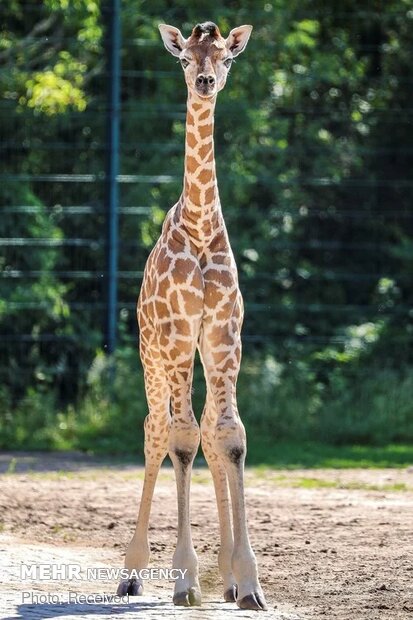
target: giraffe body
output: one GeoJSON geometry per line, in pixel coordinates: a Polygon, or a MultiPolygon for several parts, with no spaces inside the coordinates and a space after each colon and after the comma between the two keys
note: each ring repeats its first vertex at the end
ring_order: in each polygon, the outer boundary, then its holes
{"type": "MultiPolygon", "coordinates": [[[[174,568],[187,569],[185,576],[175,582],[174,603],[185,606],[201,604],[197,558],[191,539],[189,508],[190,479],[193,461],[201,441],[204,454],[213,476],[220,524],[221,544],[218,562],[224,585],[224,600],[236,600],[240,608],[267,609],[258,578],[256,560],[249,542],[245,515],[243,475],[246,446],[245,430],[237,410],[236,385],[241,357],[241,329],[243,318],[243,303],[238,284],[237,269],[222,214],[215,171],[213,140],[214,112],[217,92],[224,87],[230,60],[244,49],[251,30],[250,25],[234,29],[226,40],[222,38],[217,27],[209,22],[195,27],[187,41],[176,28],[160,25],[161,34],[167,49],[180,58],[188,87],[184,185],[181,197],[165,218],[161,234],[147,261],[138,302],[138,320],[140,332],[140,353],[143,366],[149,413],[145,420],[145,478],[136,530],[126,554],[125,566],[130,570],[146,567],[149,561],[148,524],[153,491],[161,463],[169,452],[176,475],[178,506],[178,539],[173,561],[174,568]],[[203,365],[207,388],[206,402],[199,426],[192,409],[191,396],[194,358],[197,348],[203,365]],[[230,508],[232,503],[232,522],[231,526],[230,508]]],[[[143,585],[134,580],[124,580],[117,592],[139,594],[143,585]]]]}

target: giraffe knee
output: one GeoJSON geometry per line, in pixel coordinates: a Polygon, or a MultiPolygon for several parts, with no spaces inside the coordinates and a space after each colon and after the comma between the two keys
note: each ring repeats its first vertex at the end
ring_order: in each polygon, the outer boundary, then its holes
{"type": "Polygon", "coordinates": [[[175,418],[172,423],[169,435],[169,453],[173,461],[175,458],[182,468],[186,468],[191,464],[197,453],[200,441],[200,432],[199,425],[194,417],[190,422],[181,420],[179,418],[175,418]]]}
{"type": "Polygon", "coordinates": [[[183,449],[175,448],[170,450],[170,456],[173,463],[177,463],[184,472],[187,468],[191,466],[196,454],[197,450],[193,449],[183,449]]]}
{"type": "Polygon", "coordinates": [[[246,452],[246,448],[245,444],[240,444],[242,445],[237,445],[231,446],[226,450],[226,455],[229,461],[236,465],[240,464],[245,458],[246,452]]]}
{"type": "Polygon", "coordinates": [[[192,466],[193,461],[197,453],[198,449],[199,441],[198,443],[190,445],[186,442],[182,447],[178,447],[175,443],[175,445],[169,447],[169,454],[171,459],[174,464],[178,464],[183,471],[187,469],[192,466]]]}
{"type": "Polygon", "coordinates": [[[239,418],[237,419],[232,419],[229,423],[218,421],[215,430],[214,440],[216,452],[223,460],[228,462],[237,466],[243,464],[246,454],[246,437],[244,425],[239,418]]]}

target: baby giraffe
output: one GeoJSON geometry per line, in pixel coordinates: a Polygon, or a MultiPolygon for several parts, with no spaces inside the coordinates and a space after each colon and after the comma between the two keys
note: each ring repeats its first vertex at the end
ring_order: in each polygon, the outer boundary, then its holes
{"type": "MultiPolygon", "coordinates": [[[[246,25],[233,29],[225,40],[215,24],[209,22],[195,26],[190,37],[186,40],[177,28],[161,24],[159,28],[166,49],[180,60],[188,90],[183,190],[179,200],[167,213],[160,236],[147,261],[138,303],[138,320],[140,332],[140,349],[149,412],[145,420],[145,476],[136,529],[126,553],[125,566],[130,572],[147,567],[149,560],[148,524],[154,487],[161,464],[168,453],[173,464],[176,480],[178,512],[177,546],[173,558],[173,567],[187,572],[175,582],[174,605],[192,606],[201,604],[197,556],[191,539],[189,500],[192,465],[200,442],[213,478],[218,509],[221,542],[218,561],[226,601],[234,601],[243,609],[264,610],[268,608],[258,579],[256,558],[250,544],[247,528],[244,494],[244,464],[246,452],[246,433],[237,409],[236,386],[241,356],[241,327],[243,319],[243,303],[238,284],[237,270],[222,213],[216,177],[213,136],[214,112],[218,92],[224,88],[232,62],[246,47],[253,27],[246,25]],[[191,389],[196,348],[202,361],[207,387],[206,401],[199,427],[192,408],[191,389]],[[229,496],[232,504],[232,526],[231,521],[229,496]]],[[[144,586],[138,578],[131,577],[120,582],[118,594],[141,594],[144,586]]]]}

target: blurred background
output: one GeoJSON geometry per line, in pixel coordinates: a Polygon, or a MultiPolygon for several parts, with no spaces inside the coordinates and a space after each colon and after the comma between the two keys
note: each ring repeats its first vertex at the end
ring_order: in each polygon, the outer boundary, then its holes
{"type": "MultiPolygon", "coordinates": [[[[231,28],[247,23],[255,27],[246,51],[237,61],[217,102],[215,132],[218,179],[222,205],[238,266],[246,310],[243,334],[243,362],[239,382],[239,409],[249,434],[249,462],[275,462],[280,453],[305,455],[310,445],[333,451],[339,446],[381,447],[394,457],[413,440],[413,62],[413,1],[240,0],[217,3],[204,11],[196,0],[121,0],[120,148],[117,178],[119,231],[116,314],[117,343],[108,341],[108,158],[111,148],[107,128],[113,106],[110,27],[113,17],[111,0],[11,0],[0,7],[0,98],[1,165],[0,176],[0,447],[10,449],[79,449],[93,452],[143,454],[142,424],[147,411],[137,345],[135,307],[146,259],[159,234],[165,213],[178,199],[182,187],[186,90],[181,69],[163,47],[157,25],[170,22],[188,36],[196,23],[212,19],[226,36],[231,28]]],[[[201,414],[204,394],[203,377],[198,363],[194,381],[195,415],[201,414]]]]}

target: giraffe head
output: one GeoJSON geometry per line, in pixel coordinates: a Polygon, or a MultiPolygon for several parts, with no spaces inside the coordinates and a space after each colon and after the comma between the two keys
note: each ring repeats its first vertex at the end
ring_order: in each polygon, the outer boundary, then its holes
{"type": "Polygon", "coordinates": [[[224,88],[233,58],[237,56],[246,48],[253,26],[245,25],[232,29],[227,38],[223,38],[217,26],[211,22],[195,25],[190,37],[186,40],[178,29],[172,26],[163,24],[159,25],[160,32],[166,49],[173,55],[178,57],[183,68],[188,90],[196,92],[201,98],[211,98],[224,88]]]}

